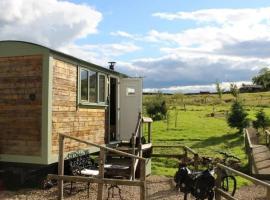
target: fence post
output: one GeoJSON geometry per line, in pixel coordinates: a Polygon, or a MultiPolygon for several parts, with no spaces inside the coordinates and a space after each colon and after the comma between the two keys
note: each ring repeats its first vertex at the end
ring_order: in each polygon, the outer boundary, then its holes
{"type": "MultiPolygon", "coordinates": [[[[59,135],[59,149],[58,166],[58,174],[59,176],[63,176],[64,174],[64,137],[63,135],[59,135]]],[[[58,199],[61,200],[63,199],[63,183],[64,183],[63,179],[59,180],[58,181],[58,199]]]]}
{"type": "Polygon", "coordinates": [[[267,187],[267,191],[266,198],[268,200],[270,200],[270,187],[267,187]]]}
{"type": "Polygon", "coordinates": [[[198,154],[194,154],[194,166],[195,170],[198,170],[199,160],[199,155],[198,154]]]}
{"type": "Polygon", "coordinates": [[[140,192],[140,200],[144,200],[148,199],[146,197],[146,179],[145,181],[146,173],[146,164],[145,160],[140,160],[140,179],[141,183],[140,192]]]}
{"type": "MultiPolygon", "coordinates": [[[[220,168],[218,167],[216,168],[217,172],[216,170],[217,175],[216,182],[216,188],[220,189],[221,187],[221,173],[222,173],[220,168]]],[[[215,194],[215,199],[217,200],[221,200],[221,196],[217,191],[215,194]]]]}
{"type": "Polygon", "coordinates": [[[188,156],[188,152],[185,146],[184,149],[184,160],[185,164],[188,160],[187,161],[188,156]]]}
{"type": "MultiPolygon", "coordinates": [[[[104,149],[100,149],[99,160],[99,178],[102,179],[104,178],[104,172],[105,156],[105,151],[104,149]]],[[[98,184],[98,193],[97,200],[102,200],[103,198],[103,183],[104,182],[98,184]]]]}

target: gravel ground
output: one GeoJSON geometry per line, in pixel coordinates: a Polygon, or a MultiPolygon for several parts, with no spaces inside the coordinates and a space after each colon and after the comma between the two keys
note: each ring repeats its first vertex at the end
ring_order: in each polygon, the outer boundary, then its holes
{"type": "MultiPolygon", "coordinates": [[[[183,199],[183,195],[175,190],[174,184],[172,179],[167,177],[159,176],[151,176],[146,180],[148,181],[147,185],[148,199],[151,200],[179,200],[183,199]]],[[[21,190],[17,191],[0,191],[0,199],[3,200],[52,200],[57,199],[57,187],[54,187],[48,190],[26,189],[21,190]]],[[[96,200],[97,186],[96,184],[91,184],[90,189],[90,194],[88,199],[87,194],[87,187],[85,183],[76,183],[74,189],[71,196],[69,193],[70,184],[66,182],[65,187],[65,199],[75,200],[84,199],[96,200]]],[[[266,191],[263,187],[257,186],[246,186],[237,191],[236,198],[244,200],[264,200],[266,195],[266,191]]],[[[139,188],[135,187],[123,186],[121,189],[121,193],[122,199],[133,200],[139,199],[139,188]]],[[[109,184],[104,192],[104,199],[120,199],[118,189],[114,189],[115,196],[108,198],[108,192],[109,184]]],[[[189,199],[193,199],[191,196],[189,199]]]]}

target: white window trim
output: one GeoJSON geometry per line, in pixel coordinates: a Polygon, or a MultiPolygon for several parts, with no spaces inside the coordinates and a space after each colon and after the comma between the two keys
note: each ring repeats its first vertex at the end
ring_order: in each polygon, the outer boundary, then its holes
{"type": "Polygon", "coordinates": [[[78,93],[77,91],[78,99],[78,105],[87,106],[107,106],[107,94],[108,96],[107,88],[108,90],[107,86],[108,82],[107,81],[106,74],[103,73],[95,70],[90,69],[80,66],[78,66],[78,93]],[[97,89],[97,97],[96,102],[90,102],[90,98],[89,94],[90,88],[90,79],[89,77],[90,71],[93,72],[95,72],[97,75],[96,83],[97,89]],[[88,100],[82,100],[81,97],[81,70],[86,70],[88,73],[88,100]],[[102,75],[105,77],[105,89],[104,94],[105,92],[105,97],[104,102],[100,102],[99,99],[100,92],[99,89],[99,76],[102,75]]]}

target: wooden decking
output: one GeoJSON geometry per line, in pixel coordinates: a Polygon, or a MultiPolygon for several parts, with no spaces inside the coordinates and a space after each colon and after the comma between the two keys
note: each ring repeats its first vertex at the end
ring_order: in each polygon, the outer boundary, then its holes
{"type": "Polygon", "coordinates": [[[270,180],[270,152],[269,148],[265,145],[262,145],[258,144],[258,141],[256,133],[257,133],[255,129],[251,128],[247,129],[246,130],[246,136],[247,138],[246,143],[248,151],[247,152],[249,155],[249,159],[251,171],[254,176],[258,178],[269,180],[270,180]]]}

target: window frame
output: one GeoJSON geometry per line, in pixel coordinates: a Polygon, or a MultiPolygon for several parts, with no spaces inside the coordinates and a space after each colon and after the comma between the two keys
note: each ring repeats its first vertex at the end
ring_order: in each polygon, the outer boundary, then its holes
{"type": "Polygon", "coordinates": [[[78,75],[77,79],[78,83],[77,98],[78,105],[87,106],[108,106],[107,103],[107,97],[108,93],[107,90],[108,86],[108,81],[107,76],[106,74],[99,71],[87,68],[82,66],[78,66],[78,75]],[[88,100],[82,100],[81,97],[81,71],[84,70],[88,72],[88,100]],[[96,102],[90,102],[90,76],[89,76],[91,72],[95,72],[97,77],[96,80],[96,102]],[[100,75],[104,76],[105,80],[104,95],[104,102],[99,101],[100,90],[99,89],[99,79],[100,75]]]}
{"type": "Polygon", "coordinates": [[[107,100],[107,82],[108,84],[107,80],[107,76],[106,75],[102,73],[98,73],[97,76],[98,74],[97,83],[98,81],[97,88],[98,93],[97,98],[97,102],[100,104],[106,104],[107,100]],[[103,90],[104,94],[104,101],[100,101],[100,76],[104,76],[104,92],[103,90]]]}

